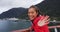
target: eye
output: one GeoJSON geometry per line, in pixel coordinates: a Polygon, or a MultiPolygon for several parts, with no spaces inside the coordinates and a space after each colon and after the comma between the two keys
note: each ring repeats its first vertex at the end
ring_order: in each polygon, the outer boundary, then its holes
{"type": "Polygon", "coordinates": [[[35,12],[30,12],[33,14],[35,12]]]}

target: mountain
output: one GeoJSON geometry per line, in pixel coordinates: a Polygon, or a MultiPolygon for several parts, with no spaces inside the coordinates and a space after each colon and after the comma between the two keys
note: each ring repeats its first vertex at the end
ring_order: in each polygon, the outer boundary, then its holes
{"type": "MultiPolygon", "coordinates": [[[[36,5],[34,6],[36,6],[40,9],[41,9],[42,12],[52,17],[60,17],[60,0],[44,0],[43,2],[39,3],[36,5]]],[[[10,18],[14,17],[19,18],[26,18],[27,16],[27,8],[23,8],[22,7],[18,8],[13,8],[1,14],[0,13],[0,18],[10,18]]]]}
{"type": "Polygon", "coordinates": [[[26,15],[27,9],[25,8],[19,7],[21,8],[13,8],[7,11],[2,13],[0,16],[0,18],[14,18],[12,17],[18,18],[23,16],[26,15]]]}
{"type": "Polygon", "coordinates": [[[36,5],[38,7],[43,11],[41,12],[43,12],[50,16],[56,17],[60,17],[60,0],[44,0],[44,1],[36,5]]]}

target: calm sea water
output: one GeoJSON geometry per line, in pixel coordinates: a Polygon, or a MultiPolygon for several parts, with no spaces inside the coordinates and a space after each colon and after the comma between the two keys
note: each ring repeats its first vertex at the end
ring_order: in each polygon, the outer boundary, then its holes
{"type": "Polygon", "coordinates": [[[31,26],[31,22],[30,21],[22,20],[15,20],[17,21],[13,20],[0,20],[0,32],[9,32],[15,30],[23,29],[27,28],[31,26]]]}

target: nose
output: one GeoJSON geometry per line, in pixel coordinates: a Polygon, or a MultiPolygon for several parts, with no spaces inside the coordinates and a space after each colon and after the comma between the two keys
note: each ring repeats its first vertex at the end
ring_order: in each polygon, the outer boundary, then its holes
{"type": "Polygon", "coordinates": [[[32,14],[30,13],[27,15],[32,16],[32,14]]]}

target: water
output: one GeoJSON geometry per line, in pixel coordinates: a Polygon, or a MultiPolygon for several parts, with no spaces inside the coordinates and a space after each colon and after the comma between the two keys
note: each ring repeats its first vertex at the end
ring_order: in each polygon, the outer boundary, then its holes
{"type": "Polygon", "coordinates": [[[9,32],[15,30],[23,29],[27,28],[31,26],[31,22],[30,21],[18,20],[14,21],[16,20],[0,20],[0,32],[9,32]]]}
{"type": "MultiPolygon", "coordinates": [[[[0,20],[0,32],[10,32],[15,30],[24,29],[25,29],[31,26],[31,22],[26,20],[0,20]]],[[[49,26],[53,26],[60,25],[60,21],[55,23],[54,22],[50,22],[49,25],[49,26]]],[[[55,28],[52,28],[51,30],[50,28],[50,32],[55,32],[55,28]]],[[[60,28],[56,28],[58,32],[60,32],[60,28]]]]}

